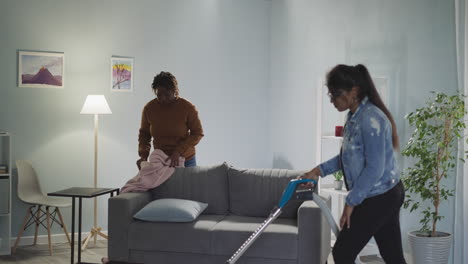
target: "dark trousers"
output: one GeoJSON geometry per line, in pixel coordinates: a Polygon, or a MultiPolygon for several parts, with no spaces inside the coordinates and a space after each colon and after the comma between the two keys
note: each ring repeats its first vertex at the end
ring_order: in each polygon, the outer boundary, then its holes
{"type": "Polygon", "coordinates": [[[359,205],[355,207],[352,213],[350,221],[350,229],[344,226],[339,235],[332,251],[334,260],[336,264],[352,264],[361,250],[362,250],[371,238],[374,237],[377,243],[381,255],[387,264],[406,264],[403,253],[400,227],[399,214],[405,195],[404,186],[400,181],[395,187],[383,194],[366,199],[359,205]]]}

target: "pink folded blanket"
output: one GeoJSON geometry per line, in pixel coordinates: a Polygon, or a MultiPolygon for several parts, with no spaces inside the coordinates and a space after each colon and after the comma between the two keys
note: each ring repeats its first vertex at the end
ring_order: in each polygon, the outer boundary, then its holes
{"type": "MultiPolygon", "coordinates": [[[[166,161],[168,157],[162,150],[156,149],[151,154],[149,157],[149,162],[143,161],[141,164],[141,168],[137,175],[128,181],[121,189],[121,193],[132,192],[143,192],[156,187],[160,185],[166,181],[174,173],[175,169],[174,167],[170,167],[170,160],[166,161]]],[[[185,160],[182,156],[179,160],[179,167],[183,167],[185,160]]]]}

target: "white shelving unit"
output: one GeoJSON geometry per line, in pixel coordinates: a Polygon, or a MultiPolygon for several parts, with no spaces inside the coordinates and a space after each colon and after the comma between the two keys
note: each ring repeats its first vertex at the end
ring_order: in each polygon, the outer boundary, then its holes
{"type": "MultiPolygon", "coordinates": [[[[321,147],[320,156],[320,162],[323,162],[328,160],[339,154],[342,143],[343,138],[341,137],[329,136],[322,136],[321,138],[320,149],[321,147]]],[[[334,186],[334,177],[332,176],[327,176],[329,177],[322,178],[320,182],[320,190],[324,188],[333,188],[334,186]]]]}
{"type": "Polygon", "coordinates": [[[0,173],[0,255],[11,255],[11,199],[12,158],[12,145],[11,134],[4,132],[0,132],[0,165],[6,165],[7,169],[6,173],[0,173]]]}

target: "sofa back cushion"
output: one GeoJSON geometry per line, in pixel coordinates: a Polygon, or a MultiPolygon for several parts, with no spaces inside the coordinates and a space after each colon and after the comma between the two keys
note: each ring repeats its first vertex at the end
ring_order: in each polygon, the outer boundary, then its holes
{"type": "Polygon", "coordinates": [[[170,198],[186,199],[209,204],[202,214],[212,214],[223,215],[228,213],[229,202],[228,193],[228,184],[227,173],[228,165],[224,162],[223,164],[214,166],[203,166],[183,168],[177,168],[172,176],[163,184],[151,190],[153,199],[170,198]]]}
{"type": "MultiPolygon", "coordinates": [[[[283,192],[290,180],[296,178],[304,173],[304,171],[289,170],[283,169],[238,169],[231,167],[228,170],[230,202],[230,212],[235,215],[257,217],[267,217],[270,213],[278,204],[283,192]]],[[[278,217],[287,218],[296,218],[298,208],[302,202],[300,201],[290,201],[284,208],[282,214],[278,217]]]]}

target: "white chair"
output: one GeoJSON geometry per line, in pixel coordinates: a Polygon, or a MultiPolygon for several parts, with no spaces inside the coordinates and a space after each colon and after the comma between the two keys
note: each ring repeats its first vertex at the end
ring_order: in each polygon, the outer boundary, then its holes
{"type": "Polygon", "coordinates": [[[27,210],[21,229],[20,229],[14,246],[12,252],[14,253],[17,247],[23,233],[30,225],[35,225],[35,233],[33,245],[36,245],[37,241],[38,228],[40,224],[47,229],[48,234],[49,254],[52,255],[51,232],[50,233],[51,227],[54,222],[60,225],[63,229],[70,245],[71,245],[71,241],[62,217],[59,207],[70,207],[71,203],[70,199],[58,197],[49,197],[42,192],[37,175],[30,162],[22,160],[17,160],[16,163],[18,171],[18,198],[30,206],[27,210]],[[56,208],[49,212],[49,207],[56,208]],[[46,225],[43,224],[44,220],[46,221],[46,225]],[[57,214],[59,218],[57,222],[57,214]],[[45,207],[45,212],[44,209],[40,207],[45,207]]]}

